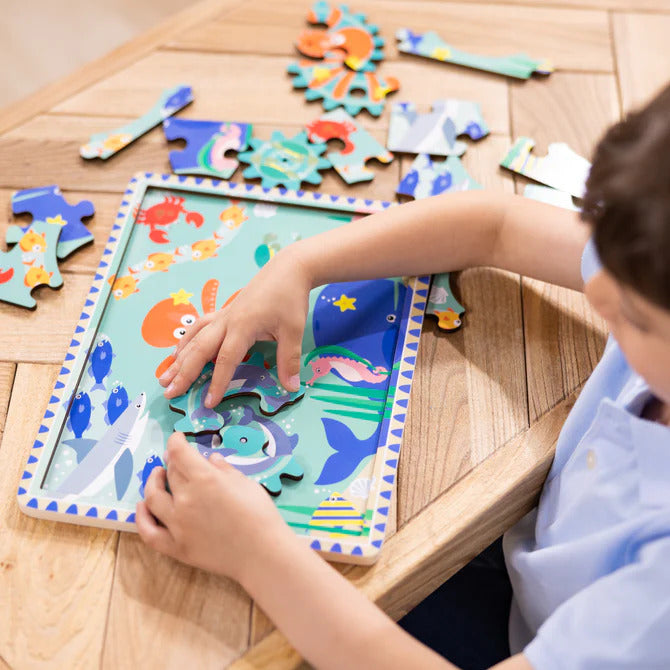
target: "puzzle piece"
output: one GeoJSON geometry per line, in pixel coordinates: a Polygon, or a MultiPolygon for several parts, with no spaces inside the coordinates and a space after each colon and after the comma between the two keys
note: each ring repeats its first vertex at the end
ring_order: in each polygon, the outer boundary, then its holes
{"type": "Polygon", "coordinates": [[[21,236],[14,247],[7,252],[0,252],[0,300],[32,309],[37,304],[30,294],[36,286],[46,285],[58,289],[63,283],[57,264],[56,253],[58,240],[63,224],[59,220],[50,222],[34,221],[21,236]]]}
{"type": "Polygon", "coordinates": [[[467,147],[466,143],[456,139],[461,135],[467,135],[473,140],[479,140],[490,132],[482,116],[480,105],[470,101],[454,99],[443,99],[432,102],[431,112],[423,114],[417,113],[415,104],[410,102],[397,103],[392,106],[387,145],[390,150],[395,151],[441,155],[462,155],[467,147]]]}
{"type": "Polygon", "coordinates": [[[110,131],[98,133],[91,136],[88,143],[80,147],[80,155],[85,159],[97,158],[106,159],[119,151],[139,137],[193,101],[192,89],[188,86],[180,85],[163,92],[155,105],[144,115],[121,127],[110,131]]]}
{"type": "Polygon", "coordinates": [[[281,131],[274,131],[270,140],[253,139],[249,140],[253,149],[238,155],[239,160],[249,164],[242,174],[246,178],[261,178],[263,188],[283,185],[290,189],[299,189],[303,181],[313,184],[319,184],[323,180],[318,171],[331,167],[330,161],[320,156],[326,149],[326,144],[310,144],[304,131],[291,138],[286,138],[281,131]]]}
{"type": "Polygon", "coordinates": [[[526,137],[519,137],[500,164],[505,168],[556,189],[568,193],[577,198],[582,198],[585,190],[585,185],[591,165],[586,159],[576,153],[566,143],[553,143],[549,145],[547,155],[538,157],[529,155],[536,142],[526,137]]]}
{"type": "Polygon", "coordinates": [[[581,210],[574,205],[572,196],[568,193],[563,192],[549,187],[532,184],[527,184],[524,189],[523,196],[532,199],[559,207],[577,212],[581,210]]]}
{"type": "Polygon", "coordinates": [[[396,31],[396,38],[401,41],[397,48],[400,52],[412,54],[494,73],[527,80],[533,73],[548,75],[555,70],[548,60],[535,60],[523,53],[499,57],[478,55],[462,51],[443,41],[435,32],[415,33],[408,29],[403,28],[396,31]]]}
{"type": "MultiPolygon", "coordinates": [[[[255,352],[249,359],[238,366],[224,395],[222,402],[231,398],[250,395],[258,397],[260,401],[259,407],[262,414],[270,416],[276,414],[285,406],[298,401],[303,397],[305,391],[289,392],[281,387],[272,372],[265,367],[262,354],[255,352]]],[[[191,434],[217,431],[224,426],[223,414],[219,411],[220,405],[215,409],[205,408],[204,403],[210,385],[214,367],[213,363],[208,363],[196,381],[186,393],[170,401],[170,409],[185,415],[175,423],[175,430],[191,434]]]]}
{"type": "Polygon", "coordinates": [[[399,82],[395,77],[379,78],[372,72],[352,72],[342,65],[341,59],[327,58],[318,62],[306,60],[289,64],[287,72],[297,75],[293,80],[293,88],[306,88],[305,96],[308,101],[322,99],[323,107],[327,112],[341,105],[349,114],[356,116],[364,107],[372,116],[379,116],[383,110],[386,96],[399,89],[399,82]],[[364,95],[354,94],[360,92],[364,95]]]}
{"type": "MultiPolygon", "coordinates": [[[[58,186],[52,185],[43,187],[17,191],[12,197],[12,210],[15,215],[30,213],[35,221],[57,222],[62,226],[56,252],[57,258],[62,259],[71,253],[95,238],[83,223],[81,219],[93,216],[95,210],[92,202],[88,200],[83,200],[73,206],[68,203],[63,196],[58,186]]],[[[6,239],[7,244],[15,244],[28,231],[30,225],[23,226],[19,224],[8,227],[6,239]]]]}
{"type": "Polygon", "coordinates": [[[444,162],[434,162],[427,154],[419,154],[413,162],[408,172],[399,183],[396,193],[404,195],[413,196],[416,200],[451,191],[479,190],[483,188],[466,171],[458,156],[452,155],[447,157],[444,162]]]}
{"type": "Polygon", "coordinates": [[[326,24],[328,29],[305,30],[298,39],[297,48],[303,55],[313,58],[322,58],[326,56],[338,58],[339,53],[343,53],[345,65],[356,71],[374,71],[377,63],[383,59],[382,48],[385,40],[377,36],[378,27],[367,23],[363,14],[352,14],[345,5],[331,8],[329,4],[323,0],[315,3],[308,16],[308,22],[316,24],[326,24]]]}
{"type": "Polygon", "coordinates": [[[224,179],[230,178],[240,164],[236,158],[226,157],[226,152],[230,150],[238,151],[246,149],[252,132],[252,125],[245,123],[195,120],[176,118],[169,118],[162,123],[165,136],[168,141],[183,139],[187,142],[185,149],[170,152],[169,156],[172,169],[177,174],[191,174],[211,176],[224,179]]]}
{"type": "Polygon", "coordinates": [[[435,275],[434,275],[432,284],[426,309],[426,314],[437,317],[438,319],[438,327],[443,330],[452,331],[456,330],[462,326],[462,316],[465,311],[464,307],[456,300],[451,289],[449,272],[435,275]]]}
{"type": "Polygon", "coordinates": [[[323,115],[307,125],[307,133],[311,142],[323,142],[336,138],[341,140],[346,144],[341,152],[330,152],[326,156],[340,176],[349,184],[365,181],[371,181],[374,177],[374,172],[365,166],[367,160],[374,158],[383,163],[390,163],[393,159],[393,155],[369,133],[364,129],[343,109],[337,109],[323,115]]]}

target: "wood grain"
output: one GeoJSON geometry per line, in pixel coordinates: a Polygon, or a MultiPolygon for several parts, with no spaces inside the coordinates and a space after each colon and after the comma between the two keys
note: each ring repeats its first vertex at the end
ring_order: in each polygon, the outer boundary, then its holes
{"type": "MultiPolygon", "coordinates": [[[[347,572],[347,577],[371,600],[375,602],[394,619],[399,619],[498,536],[500,528],[508,528],[530,510],[534,505],[551,463],[558,435],[577,396],[575,391],[527,430],[500,448],[481,464],[476,471],[467,475],[406,524],[386,543],[378,563],[368,568],[356,567],[347,572]],[[495,503],[481,505],[482,501],[496,499],[495,503]]],[[[287,670],[298,666],[300,657],[281,634],[276,630],[231,666],[232,670],[250,670],[254,668],[269,668],[287,670]]]]}
{"type": "Polygon", "coordinates": [[[625,112],[643,104],[670,81],[670,52],[667,47],[667,40],[670,33],[670,16],[665,15],[625,13],[613,15],[613,23],[616,57],[623,108],[625,112]]]}
{"type": "Polygon", "coordinates": [[[9,405],[15,373],[16,366],[11,363],[0,363],[0,445],[2,440],[7,412],[9,405]]]}
{"type": "MultiPolygon", "coordinates": [[[[536,7],[563,8],[567,7],[580,9],[589,8],[604,10],[628,10],[638,12],[670,12],[670,0],[469,0],[473,4],[485,5],[492,4],[504,5],[511,11],[517,11],[519,7],[531,6],[536,7]]],[[[428,0],[434,2],[452,3],[452,0],[428,0]]],[[[404,0],[393,0],[401,3],[404,0]]]]}
{"type": "MultiPolygon", "coordinates": [[[[473,9],[469,3],[412,2],[402,3],[395,1],[363,0],[356,3],[354,10],[367,13],[369,21],[380,27],[379,34],[385,41],[384,51],[387,61],[413,60],[411,56],[399,55],[396,45],[395,31],[404,27],[420,32],[434,30],[455,47],[477,53],[504,55],[524,51],[536,57],[551,59],[555,66],[562,69],[611,71],[613,67],[608,20],[606,12],[534,7],[516,7],[511,12],[509,7],[493,4],[482,4],[477,7],[477,20],[473,22],[473,9]]],[[[307,29],[306,15],[309,4],[301,0],[289,0],[280,4],[269,0],[257,0],[242,4],[228,12],[224,18],[200,24],[171,41],[168,45],[173,48],[239,53],[247,53],[292,56],[298,54],[293,46],[302,30],[307,29]]],[[[381,72],[393,74],[390,62],[388,69],[384,65],[381,72]]],[[[449,66],[441,65],[443,71],[452,70],[449,66]]]]}
{"type": "Polygon", "coordinates": [[[117,535],[110,531],[38,520],[21,513],[15,498],[17,486],[60,366],[24,364],[18,366],[0,453],[0,589],[3,605],[0,609],[0,655],[13,668],[89,668],[100,656],[113,574],[117,535]]]}

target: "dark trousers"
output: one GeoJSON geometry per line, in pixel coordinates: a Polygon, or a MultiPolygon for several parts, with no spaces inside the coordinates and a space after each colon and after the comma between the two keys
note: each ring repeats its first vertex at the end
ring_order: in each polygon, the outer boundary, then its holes
{"type": "Polygon", "coordinates": [[[511,603],[512,589],[505,566],[500,538],[464,567],[399,621],[399,625],[412,635],[463,670],[484,670],[510,656],[508,640],[508,621],[511,603]]]}

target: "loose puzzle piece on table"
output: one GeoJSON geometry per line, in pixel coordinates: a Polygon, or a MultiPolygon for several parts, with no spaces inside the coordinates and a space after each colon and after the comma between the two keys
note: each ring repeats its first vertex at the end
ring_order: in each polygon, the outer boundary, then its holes
{"type": "Polygon", "coordinates": [[[291,138],[286,138],[281,131],[274,131],[270,140],[250,139],[252,149],[238,155],[239,160],[249,164],[242,174],[246,178],[261,178],[263,188],[282,185],[290,189],[299,189],[303,181],[313,184],[319,184],[323,180],[318,171],[331,167],[330,161],[320,156],[326,149],[326,144],[310,144],[304,131],[291,138]]]}
{"type": "Polygon", "coordinates": [[[212,121],[169,118],[163,122],[163,128],[166,139],[170,141],[181,139],[186,140],[186,147],[181,150],[170,151],[169,158],[173,171],[178,174],[191,174],[211,176],[224,179],[230,178],[240,164],[237,159],[225,155],[228,150],[240,151],[246,149],[252,132],[252,125],[245,123],[212,121]]]}
{"type": "Polygon", "coordinates": [[[353,72],[345,67],[340,59],[328,58],[317,62],[306,60],[289,64],[287,72],[297,75],[293,80],[293,88],[306,88],[305,96],[308,101],[322,99],[323,108],[328,111],[342,105],[349,114],[355,116],[364,108],[373,116],[379,116],[383,110],[386,96],[399,89],[399,81],[394,77],[382,79],[371,72],[353,72]],[[360,91],[364,95],[355,95],[360,91]]]}
{"type": "Polygon", "coordinates": [[[407,102],[393,104],[391,113],[387,146],[390,150],[395,151],[441,155],[462,155],[467,147],[466,143],[456,139],[462,135],[467,135],[473,140],[479,140],[490,132],[482,116],[479,104],[471,101],[452,99],[434,100],[430,113],[418,114],[415,103],[407,102]]]}
{"type": "Polygon", "coordinates": [[[571,195],[553,188],[534,184],[527,184],[524,189],[523,196],[532,199],[559,207],[574,211],[580,211],[580,208],[575,206],[571,195]]]}
{"type": "Polygon", "coordinates": [[[331,139],[341,139],[345,144],[344,149],[338,152],[331,152],[327,154],[327,158],[341,177],[349,184],[365,181],[371,181],[374,177],[374,172],[365,166],[367,160],[374,158],[383,163],[390,163],[393,159],[393,154],[389,151],[342,109],[337,109],[323,115],[307,125],[308,138],[313,142],[325,142],[331,139]]]}
{"type": "Polygon", "coordinates": [[[451,289],[449,273],[434,275],[425,314],[434,316],[438,318],[438,327],[443,330],[452,331],[457,330],[462,324],[462,316],[465,311],[464,307],[456,300],[451,289]]]}
{"type": "MultiPolygon", "coordinates": [[[[289,392],[282,388],[271,371],[266,368],[262,354],[254,353],[247,361],[240,364],[237,368],[222,401],[239,396],[257,396],[260,401],[260,411],[266,415],[274,415],[286,405],[294,403],[303,397],[305,391],[289,392]]],[[[175,423],[175,430],[193,434],[218,431],[224,424],[223,414],[216,409],[205,408],[204,402],[208,392],[214,368],[213,363],[208,363],[203,369],[202,373],[186,393],[170,401],[170,409],[185,415],[175,423]]]]}
{"type": "MultiPolygon", "coordinates": [[[[93,235],[83,223],[81,219],[93,216],[95,210],[92,202],[88,200],[83,200],[73,206],[68,203],[63,196],[58,186],[52,185],[43,187],[17,191],[12,197],[12,210],[15,215],[27,213],[31,214],[34,221],[42,221],[59,224],[61,229],[56,252],[57,257],[61,259],[94,239],[93,235]]],[[[8,245],[18,242],[31,226],[14,225],[9,227],[6,238],[8,245]]]]}
{"type": "Polygon", "coordinates": [[[398,47],[399,51],[494,73],[527,80],[533,73],[549,75],[554,69],[548,60],[535,60],[523,53],[500,57],[478,55],[462,51],[443,41],[435,32],[415,33],[408,29],[399,29],[396,33],[396,38],[401,41],[398,47]]]}
{"type": "Polygon", "coordinates": [[[477,190],[483,188],[467,172],[458,156],[448,156],[444,162],[433,161],[427,154],[419,154],[413,162],[408,172],[399,183],[396,193],[403,195],[412,196],[417,199],[428,197],[449,191],[477,190]]]}
{"type": "Polygon", "coordinates": [[[46,285],[57,289],[63,284],[57,263],[56,250],[63,223],[56,221],[49,223],[42,221],[34,221],[20,237],[14,247],[6,252],[0,252],[0,300],[33,309],[37,303],[31,295],[32,290],[37,286],[46,285]]]}
{"type": "Polygon", "coordinates": [[[92,135],[88,143],[80,147],[80,155],[87,159],[96,158],[106,159],[119,151],[139,137],[193,101],[192,89],[188,86],[180,85],[164,91],[155,105],[144,115],[121,127],[113,130],[92,135]]]}
{"type": "Polygon", "coordinates": [[[586,182],[591,165],[586,159],[576,153],[566,143],[554,143],[549,145],[547,156],[531,156],[531,151],[535,144],[532,139],[525,137],[519,137],[500,164],[512,171],[554,188],[568,193],[577,198],[583,197],[586,182]]]}
{"type": "Polygon", "coordinates": [[[327,55],[337,57],[339,52],[343,52],[345,65],[356,71],[374,71],[377,62],[383,59],[381,48],[384,43],[383,39],[377,36],[378,28],[366,22],[365,14],[352,14],[346,6],[332,7],[324,0],[315,3],[307,18],[310,23],[327,25],[329,29],[317,29],[304,31],[298,39],[297,48],[303,55],[315,58],[322,58],[327,55]]]}

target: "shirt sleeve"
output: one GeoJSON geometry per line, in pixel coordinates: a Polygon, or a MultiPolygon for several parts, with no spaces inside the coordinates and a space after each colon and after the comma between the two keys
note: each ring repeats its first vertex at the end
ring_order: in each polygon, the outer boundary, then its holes
{"type": "Polygon", "coordinates": [[[592,238],[589,238],[582,253],[581,266],[581,272],[584,283],[587,283],[596,273],[602,269],[602,266],[592,238]]]}
{"type": "Polygon", "coordinates": [[[638,554],[638,560],[596,581],[562,604],[542,625],[533,641],[523,651],[534,670],[556,670],[568,668],[572,670],[637,670],[641,669],[658,670],[670,668],[670,536],[645,544],[638,554]]]}

